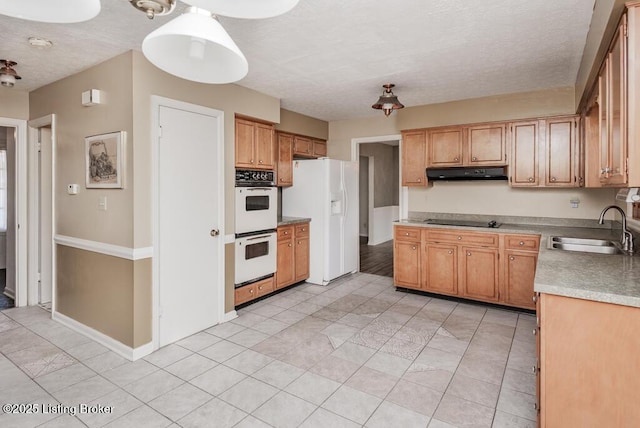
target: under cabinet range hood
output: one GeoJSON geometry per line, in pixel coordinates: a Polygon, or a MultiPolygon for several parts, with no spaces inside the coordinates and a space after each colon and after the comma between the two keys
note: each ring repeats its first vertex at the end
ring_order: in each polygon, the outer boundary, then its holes
{"type": "Polygon", "coordinates": [[[486,180],[506,180],[508,179],[506,167],[489,167],[485,168],[469,167],[452,167],[448,168],[427,168],[426,173],[428,181],[437,181],[486,180]]]}

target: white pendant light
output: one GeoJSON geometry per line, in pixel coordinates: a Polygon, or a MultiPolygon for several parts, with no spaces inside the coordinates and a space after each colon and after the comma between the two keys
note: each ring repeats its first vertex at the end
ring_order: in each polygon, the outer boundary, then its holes
{"type": "Polygon", "coordinates": [[[0,14],[22,19],[50,23],[72,23],[86,21],[91,19],[99,14],[101,7],[100,0],[2,0],[0,3],[0,14]]]}
{"type": "Polygon", "coordinates": [[[209,10],[218,15],[236,18],[251,19],[260,19],[274,17],[286,13],[296,6],[299,0],[205,0],[183,0],[184,2],[194,6],[209,10]]]}
{"type": "Polygon", "coordinates": [[[163,71],[188,80],[204,83],[213,83],[218,84],[235,82],[245,77],[248,71],[248,62],[242,53],[222,26],[209,11],[194,7],[188,7],[183,15],[174,19],[147,35],[142,44],[142,52],[148,60],[163,71]]]}

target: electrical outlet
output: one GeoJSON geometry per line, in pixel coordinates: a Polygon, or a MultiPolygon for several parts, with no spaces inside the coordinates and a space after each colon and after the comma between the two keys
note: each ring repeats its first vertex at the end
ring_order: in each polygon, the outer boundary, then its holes
{"type": "Polygon", "coordinates": [[[107,211],[107,198],[106,196],[103,196],[99,197],[98,205],[98,209],[102,211],[107,211]]]}

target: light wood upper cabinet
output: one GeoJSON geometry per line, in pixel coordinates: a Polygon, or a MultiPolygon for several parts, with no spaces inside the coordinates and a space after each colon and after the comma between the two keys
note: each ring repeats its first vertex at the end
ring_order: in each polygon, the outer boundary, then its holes
{"type": "Polygon", "coordinates": [[[577,143],[578,121],[578,116],[569,116],[571,117],[550,118],[545,120],[545,166],[544,185],[550,187],[574,187],[580,185],[580,180],[578,180],[577,163],[579,156],[577,143]]]}
{"type": "Polygon", "coordinates": [[[534,187],[539,185],[539,164],[538,160],[539,152],[539,122],[535,120],[533,121],[523,121],[510,124],[510,132],[511,154],[509,169],[509,178],[511,186],[526,187],[534,187]]]}
{"type": "Polygon", "coordinates": [[[273,170],[275,167],[275,152],[274,129],[273,125],[262,123],[240,118],[236,118],[235,123],[235,168],[264,169],[273,170]]]}
{"type": "Polygon", "coordinates": [[[294,156],[307,157],[313,157],[313,142],[310,138],[296,135],[294,138],[293,152],[294,156]]]}
{"type": "Polygon", "coordinates": [[[451,127],[449,128],[441,128],[429,129],[427,133],[428,143],[427,141],[428,153],[428,167],[443,167],[462,166],[463,162],[463,133],[464,131],[462,127],[451,127]]]}
{"type": "Polygon", "coordinates": [[[426,186],[427,182],[426,175],[426,130],[420,130],[418,131],[410,131],[402,132],[402,152],[401,156],[402,168],[402,186],[426,186]]]}
{"type": "Polygon", "coordinates": [[[499,165],[506,165],[507,161],[506,146],[506,124],[486,124],[482,125],[472,126],[467,128],[467,144],[465,164],[470,166],[499,165]]]}
{"type": "Polygon", "coordinates": [[[293,134],[277,133],[277,154],[278,152],[277,161],[277,186],[293,186],[293,134]]]}
{"type": "Polygon", "coordinates": [[[314,139],[313,142],[313,153],[314,157],[326,157],[327,155],[327,142],[323,140],[318,140],[314,139]]]}

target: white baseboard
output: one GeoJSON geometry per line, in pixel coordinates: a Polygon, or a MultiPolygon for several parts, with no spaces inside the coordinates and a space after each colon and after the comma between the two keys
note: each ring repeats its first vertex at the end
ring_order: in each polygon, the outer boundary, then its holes
{"type": "Polygon", "coordinates": [[[139,260],[153,257],[153,247],[130,248],[101,242],[88,240],[62,235],[54,235],[54,242],[57,244],[79,249],[131,260],[139,260]]]}
{"type": "Polygon", "coordinates": [[[15,292],[13,290],[9,290],[5,288],[4,292],[2,293],[6,296],[14,300],[15,302],[15,292]]]}
{"type": "Polygon", "coordinates": [[[237,313],[235,310],[231,310],[233,311],[228,312],[223,315],[223,319],[222,322],[227,322],[232,320],[238,317],[237,313]]]}
{"type": "Polygon", "coordinates": [[[131,361],[134,361],[153,352],[153,345],[151,342],[136,348],[132,348],[92,328],[58,312],[52,311],[52,319],[108,348],[119,355],[131,361]]]}

